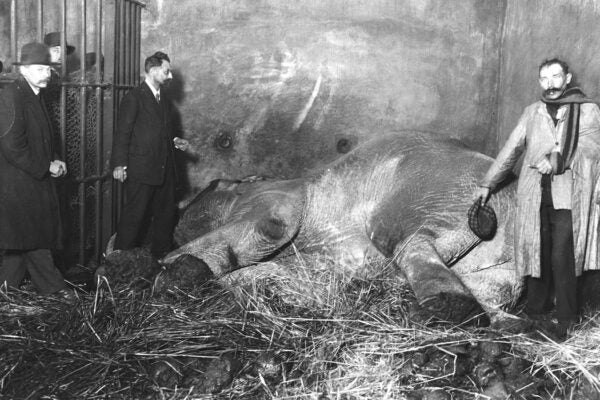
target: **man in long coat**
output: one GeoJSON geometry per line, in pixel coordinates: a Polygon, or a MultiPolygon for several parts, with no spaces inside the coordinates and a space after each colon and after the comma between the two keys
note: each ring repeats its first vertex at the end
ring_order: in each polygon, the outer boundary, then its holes
{"type": "Polygon", "coordinates": [[[114,139],[111,159],[113,178],[125,183],[125,200],[117,230],[114,249],[129,249],[139,246],[149,217],[152,221],[151,253],[159,259],[172,249],[172,240],[176,214],[175,194],[176,176],[174,153],[175,148],[184,150],[188,145],[187,141],[176,136],[176,129],[173,119],[173,106],[160,86],[172,79],[170,60],[165,53],[157,52],[145,60],[145,81],[139,86],[131,90],[123,99],[119,107],[119,115],[114,139]]]}
{"type": "Polygon", "coordinates": [[[598,234],[600,179],[600,108],[585,97],[579,88],[569,86],[572,76],[565,61],[551,58],[539,66],[539,83],[544,91],[541,100],[527,107],[522,116],[481,183],[474,196],[486,201],[490,192],[510,173],[524,151],[524,158],[519,177],[514,233],[515,264],[520,274],[527,277],[527,314],[534,318],[541,318],[550,311],[554,291],[558,332],[563,335],[578,320],[577,278],[585,270],[598,269],[600,260],[598,234]]]}
{"type": "Polygon", "coordinates": [[[73,292],[66,290],[67,286],[53,261],[51,250],[61,248],[61,228],[58,199],[53,179],[66,174],[66,164],[56,156],[54,138],[45,105],[40,93],[41,89],[46,87],[50,76],[50,57],[47,46],[40,43],[30,43],[23,46],[19,64],[20,78],[6,87],[0,94],[0,248],[3,252],[0,273],[0,283],[17,288],[28,272],[37,291],[44,295],[54,293],[72,300],[73,292]]]}

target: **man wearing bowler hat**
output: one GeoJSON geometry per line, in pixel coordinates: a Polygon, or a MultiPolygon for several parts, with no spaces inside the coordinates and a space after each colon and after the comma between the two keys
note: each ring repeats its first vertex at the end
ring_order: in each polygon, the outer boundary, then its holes
{"type": "Polygon", "coordinates": [[[39,43],[28,43],[22,47],[20,60],[17,64],[21,77],[0,92],[0,248],[3,252],[0,274],[0,282],[10,287],[19,287],[27,272],[40,295],[54,294],[71,301],[75,294],[70,291],[53,261],[51,250],[61,248],[61,226],[58,200],[54,180],[66,174],[66,164],[57,157],[50,123],[44,102],[39,92],[46,87],[50,78],[50,54],[46,45],[39,43]]]}
{"type": "MultiPolygon", "coordinates": [[[[60,122],[61,118],[60,111],[61,85],[62,78],[61,77],[62,50],[61,45],[61,32],[50,32],[44,36],[44,44],[48,47],[50,55],[51,71],[51,75],[46,88],[43,94],[50,117],[50,122],[55,133],[60,133],[60,122]]],[[[66,43],[66,52],[68,56],[74,52],[75,47],[66,43]]],[[[77,108],[68,104],[66,112],[77,112],[77,108]]]]}
{"type": "MultiPolygon", "coordinates": [[[[51,63],[56,64],[60,64],[62,60],[61,36],[61,32],[52,32],[45,35],[44,40],[44,44],[49,48],[51,63]]],[[[73,54],[75,47],[70,45],[66,42],[66,51],[67,55],[73,54]]]]}

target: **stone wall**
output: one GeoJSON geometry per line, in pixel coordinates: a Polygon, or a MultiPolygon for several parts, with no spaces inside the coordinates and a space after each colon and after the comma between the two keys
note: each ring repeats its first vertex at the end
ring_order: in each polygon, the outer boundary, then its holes
{"type": "Polygon", "coordinates": [[[241,178],[251,175],[285,178],[295,177],[332,160],[362,142],[387,130],[415,128],[437,132],[441,135],[462,139],[474,148],[486,150],[488,141],[496,138],[497,85],[500,62],[501,27],[507,2],[492,0],[462,0],[449,3],[443,0],[304,0],[295,2],[272,0],[149,0],[142,20],[142,59],[159,49],[171,55],[176,78],[169,90],[176,99],[186,137],[191,140],[194,150],[188,161],[190,186],[199,188],[216,178],[241,178]]]}

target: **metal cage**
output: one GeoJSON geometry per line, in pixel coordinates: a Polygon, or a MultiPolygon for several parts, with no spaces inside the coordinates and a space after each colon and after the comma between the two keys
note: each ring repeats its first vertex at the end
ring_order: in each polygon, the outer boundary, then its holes
{"type": "Polygon", "coordinates": [[[112,137],[118,115],[118,106],[126,91],[140,83],[140,58],[141,12],[145,5],[138,0],[19,0],[0,0],[0,14],[11,30],[0,31],[0,61],[3,61],[5,71],[0,76],[0,86],[17,78],[16,71],[10,71],[10,63],[17,60],[19,47],[30,41],[42,42],[46,33],[58,31],[63,56],[57,74],[61,79],[54,85],[49,85],[50,99],[47,103],[56,133],[60,134],[63,158],[66,162],[69,173],[60,185],[65,231],[65,249],[61,263],[65,269],[74,264],[86,265],[91,261],[98,262],[118,220],[121,197],[121,185],[113,183],[109,160],[112,137]],[[76,53],[67,57],[67,38],[75,38],[76,53]]]}

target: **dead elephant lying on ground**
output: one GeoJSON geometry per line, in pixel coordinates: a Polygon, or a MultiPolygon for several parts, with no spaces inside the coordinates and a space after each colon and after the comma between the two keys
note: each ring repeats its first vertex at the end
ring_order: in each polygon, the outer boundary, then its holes
{"type": "Polygon", "coordinates": [[[360,275],[366,260],[390,260],[405,275],[420,305],[431,314],[443,320],[459,323],[466,321],[484,325],[503,308],[514,304],[522,291],[522,278],[517,275],[513,266],[512,233],[513,199],[516,185],[510,184],[492,196],[489,203],[498,215],[498,231],[492,240],[482,242],[468,227],[467,216],[476,184],[493,159],[469,149],[458,142],[419,132],[393,132],[367,142],[323,169],[301,179],[276,181],[238,182],[217,181],[201,193],[187,206],[177,227],[176,238],[182,246],[169,254],[162,260],[172,275],[178,267],[177,259],[187,254],[201,260],[207,273],[219,277],[261,261],[285,257],[291,252],[326,254],[335,261],[334,265],[360,275]]]}

